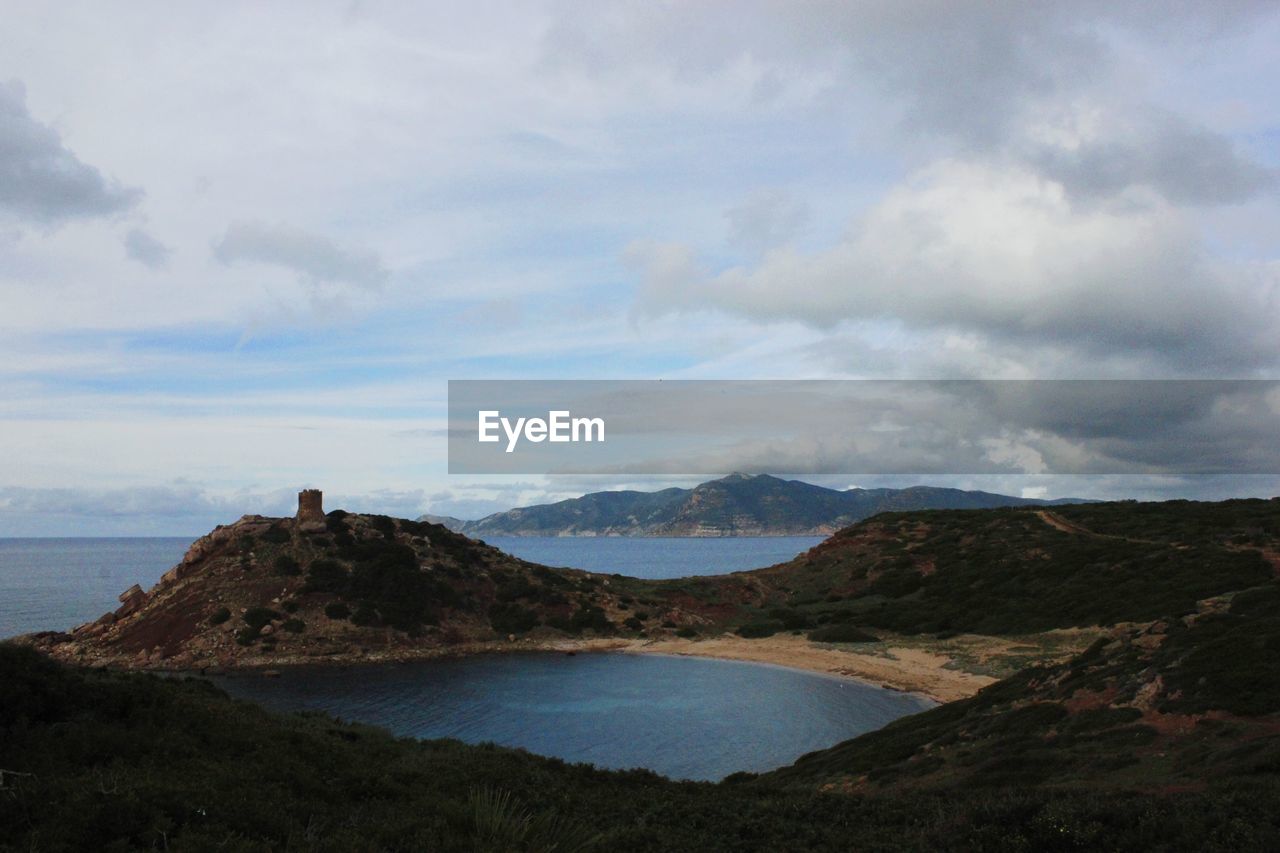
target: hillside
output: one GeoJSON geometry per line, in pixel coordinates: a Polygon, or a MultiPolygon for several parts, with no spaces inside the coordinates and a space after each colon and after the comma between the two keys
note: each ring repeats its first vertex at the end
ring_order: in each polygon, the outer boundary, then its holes
{"type": "Polygon", "coordinates": [[[39,634],[24,641],[65,661],[162,669],[390,658],[519,646],[529,638],[621,637],[696,654],[704,636],[764,649],[802,646],[836,657],[893,661],[926,651],[947,665],[1001,677],[982,690],[758,777],[738,773],[718,785],[672,782],[645,772],[611,773],[491,747],[403,740],[315,715],[279,717],[228,699],[205,683],[58,666],[28,649],[0,645],[0,850],[156,846],[331,849],[556,850],[997,849],[1275,849],[1280,840],[1280,703],[1275,662],[1280,653],[1280,499],[886,513],[853,525],[792,561],[750,573],[655,582],[535,566],[432,524],[341,512],[291,519],[247,518],[205,536],[153,591],[134,591],[117,612],[71,634],[39,634]]]}
{"type": "Polygon", "coordinates": [[[27,639],[61,660],[142,668],[185,669],[410,658],[517,644],[528,649],[612,638],[623,644],[687,642],[689,653],[700,653],[698,640],[733,632],[745,638],[806,635],[814,647],[899,655],[903,649],[919,649],[957,670],[1003,677],[1028,662],[1061,659],[1113,626],[1193,613],[1202,601],[1256,586],[1274,577],[1280,564],[1280,500],[1204,504],[1183,502],[885,513],[847,528],[791,561],[764,569],[727,575],[654,581],[535,565],[434,524],[336,511],[311,521],[248,516],[195,542],[183,560],[150,591],[129,590],[118,609],[69,633],[46,632],[27,639]]]}
{"type": "Polygon", "coordinates": [[[433,524],[336,510],[317,520],[247,516],[196,541],[181,561],[148,592],[135,587],[121,595],[121,607],[69,633],[47,632],[27,639],[61,660],[138,668],[192,669],[343,660],[398,659],[541,631],[556,638],[634,632],[662,621],[689,619],[677,608],[645,614],[643,620],[609,588],[608,578],[570,569],[553,569],[529,563],[433,524]]]}
{"type": "Polygon", "coordinates": [[[1158,504],[1113,503],[1038,509],[1012,508],[976,511],[949,510],[882,514],[843,530],[793,560],[776,566],[717,578],[692,578],[667,582],[658,592],[695,613],[714,611],[719,622],[755,638],[786,631],[807,630],[814,639],[856,632],[870,638],[928,635],[940,641],[962,634],[1012,636],[1087,626],[1107,627],[1193,612],[1199,601],[1265,583],[1280,571],[1280,499],[1200,503],[1177,501],[1158,504]]]}
{"type": "Polygon", "coordinates": [[[469,536],[712,536],[827,535],[843,527],[882,512],[930,509],[974,509],[1013,506],[1050,506],[1081,502],[1075,499],[1037,500],[982,492],[922,486],[900,489],[861,489],[835,490],[803,482],[762,475],[735,474],[688,489],[670,488],[654,492],[626,491],[598,492],[550,504],[512,509],[469,522],[424,515],[423,520],[439,521],[469,536]]]}
{"type": "Polygon", "coordinates": [[[992,787],[1042,785],[1158,790],[1202,790],[1225,778],[1274,778],[1280,771],[1280,687],[1276,679],[1280,648],[1280,586],[1272,579],[1252,589],[1210,600],[1189,614],[1157,620],[1142,628],[1117,630],[1071,660],[1054,666],[1029,668],[964,700],[895,722],[881,730],[803,759],[773,776],[848,789],[913,789],[958,785],[992,787]]]}
{"type": "Polygon", "coordinates": [[[283,717],[234,701],[206,683],[63,667],[24,649],[0,644],[0,850],[191,849],[659,851],[892,850],[1271,850],[1280,845],[1280,721],[1273,663],[1280,650],[1280,590],[1270,582],[1180,619],[1163,620],[1142,630],[1121,630],[1066,664],[1024,671],[963,700],[903,720],[760,777],[740,773],[718,784],[673,782],[644,771],[607,772],[505,749],[446,741],[415,742],[312,714],[283,717]]]}

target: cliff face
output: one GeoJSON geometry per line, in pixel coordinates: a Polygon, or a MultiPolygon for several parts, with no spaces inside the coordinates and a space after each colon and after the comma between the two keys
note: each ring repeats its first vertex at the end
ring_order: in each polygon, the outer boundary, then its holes
{"type": "Polygon", "coordinates": [[[450,521],[451,528],[475,536],[733,536],[828,535],[841,528],[884,511],[901,510],[983,508],[1054,505],[1072,501],[1045,501],[981,492],[929,487],[836,490],[770,476],[736,474],[689,489],[670,488],[656,492],[621,491],[592,493],[579,498],[549,504],[514,509],[469,522],[450,521]]]}

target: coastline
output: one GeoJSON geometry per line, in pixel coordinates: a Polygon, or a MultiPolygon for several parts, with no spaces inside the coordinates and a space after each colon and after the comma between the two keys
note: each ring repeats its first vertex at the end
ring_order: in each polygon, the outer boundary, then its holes
{"type": "Polygon", "coordinates": [[[698,638],[658,637],[529,637],[505,640],[480,640],[447,645],[344,646],[323,652],[259,655],[211,656],[181,661],[174,658],[141,660],[134,654],[85,655],[70,636],[51,631],[14,637],[6,642],[37,646],[55,658],[74,665],[181,674],[269,673],[273,670],[326,666],[384,665],[470,655],[545,652],[568,654],[599,652],[700,657],[787,667],[908,693],[942,704],[963,699],[1027,665],[1057,662],[1080,652],[1108,631],[1098,628],[1059,629],[1032,635],[1002,637],[965,634],[944,640],[912,636],[886,636],[881,642],[855,645],[812,642],[802,635],[780,634],[751,640],[730,633],[698,638]]]}
{"type": "Polygon", "coordinates": [[[854,651],[789,635],[749,640],[728,634],[705,639],[636,640],[617,650],[627,653],[702,657],[774,665],[848,679],[873,686],[913,694],[940,704],[967,698],[998,679],[956,668],[952,658],[922,650],[888,644],[871,651],[854,651]]]}
{"type": "MultiPolygon", "coordinates": [[[[498,641],[461,644],[457,646],[373,651],[356,656],[340,655],[313,658],[245,659],[233,666],[206,668],[209,674],[232,675],[317,666],[352,666],[405,663],[447,657],[464,657],[481,654],[556,653],[614,653],[706,658],[767,665],[805,671],[914,695],[939,704],[966,698],[999,679],[960,669],[951,657],[901,645],[879,644],[871,651],[854,651],[789,635],[749,640],[728,634],[704,639],[636,639],[612,638],[498,641]]],[[[170,670],[189,673],[194,670],[170,670]]]]}

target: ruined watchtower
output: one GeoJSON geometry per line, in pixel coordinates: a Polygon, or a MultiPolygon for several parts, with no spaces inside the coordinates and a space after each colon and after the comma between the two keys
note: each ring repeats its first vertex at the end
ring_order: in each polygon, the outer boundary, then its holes
{"type": "Polygon", "coordinates": [[[306,489],[298,492],[298,507],[295,519],[298,526],[302,529],[314,528],[323,529],[325,524],[325,518],[322,503],[322,491],[317,489],[306,489]]]}

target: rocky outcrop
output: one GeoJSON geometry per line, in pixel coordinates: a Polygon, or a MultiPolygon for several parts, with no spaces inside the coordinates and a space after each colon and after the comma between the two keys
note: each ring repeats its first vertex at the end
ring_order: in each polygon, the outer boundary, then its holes
{"type": "Polygon", "coordinates": [[[298,518],[273,518],[251,515],[216,529],[192,544],[182,559],[148,591],[136,585],[120,595],[120,607],[67,633],[42,633],[24,639],[62,660],[100,666],[173,669],[255,667],[295,663],[410,659],[493,642],[653,632],[659,635],[707,618],[696,613],[697,602],[672,598],[640,608],[635,597],[654,584],[640,580],[620,590],[610,578],[570,569],[555,569],[531,564],[434,524],[337,511],[315,520],[316,503],[302,502],[298,518]]]}

